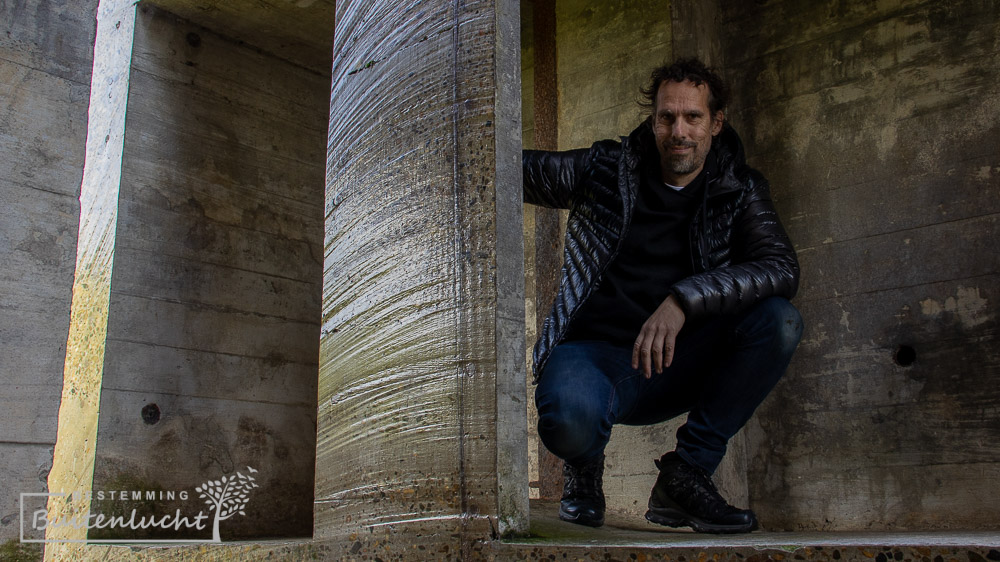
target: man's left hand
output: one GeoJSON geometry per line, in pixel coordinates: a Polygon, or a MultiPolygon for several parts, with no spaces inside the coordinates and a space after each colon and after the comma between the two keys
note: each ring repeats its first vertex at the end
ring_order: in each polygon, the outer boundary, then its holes
{"type": "Polygon", "coordinates": [[[645,378],[651,378],[653,368],[657,374],[662,373],[664,368],[669,367],[673,359],[676,337],[685,322],[686,316],[675,297],[670,294],[643,325],[633,348],[632,365],[633,370],[641,368],[645,378]]]}

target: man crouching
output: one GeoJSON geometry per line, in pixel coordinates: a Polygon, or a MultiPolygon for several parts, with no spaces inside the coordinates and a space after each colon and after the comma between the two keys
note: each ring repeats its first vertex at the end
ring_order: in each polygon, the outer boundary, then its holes
{"type": "Polygon", "coordinates": [[[802,319],[790,301],[798,287],[799,269],[794,249],[778,219],[765,177],[745,164],[741,140],[723,118],[729,91],[719,76],[693,58],[655,69],[645,93],[652,114],[622,141],[599,141],[590,148],[561,152],[523,151],[524,198],[528,203],[570,210],[565,241],[565,261],[559,290],[534,352],[539,437],[547,448],[565,461],[560,519],[595,527],[604,523],[605,502],[602,487],[605,449],[614,424],[649,425],[687,413],[686,423],[678,429],[676,448],[655,462],[659,472],[648,502],[647,520],[671,527],[688,526],[699,532],[734,533],[753,531],[758,525],[754,512],[728,505],[710,479],[726,452],[728,440],[742,427],[783,374],[801,337],[802,319]]]}

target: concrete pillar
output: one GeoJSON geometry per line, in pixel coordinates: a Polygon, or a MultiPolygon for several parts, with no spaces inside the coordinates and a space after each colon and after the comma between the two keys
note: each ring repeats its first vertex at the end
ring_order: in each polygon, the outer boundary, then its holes
{"type": "MultiPolygon", "coordinates": [[[[558,146],[558,81],[555,1],[537,1],[531,3],[531,34],[533,59],[531,67],[533,74],[532,91],[525,91],[524,96],[532,100],[533,136],[531,144],[525,147],[546,150],[556,150],[558,146]]],[[[533,274],[531,280],[534,306],[530,319],[532,336],[528,344],[532,347],[541,331],[558,289],[563,255],[563,233],[567,213],[541,207],[527,206],[526,214],[532,216],[531,227],[526,243],[531,249],[530,267],[533,274]]],[[[562,491],[562,461],[546,450],[537,437],[537,412],[534,405],[533,387],[529,392],[529,446],[538,459],[537,478],[538,497],[548,500],[560,499],[562,491]]]]}
{"type": "Polygon", "coordinates": [[[518,3],[510,0],[458,2],[436,0],[419,4],[349,1],[338,4],[328,157],[324,288],[319,393],[315,537],[340,540],[354,555],[426,552],[428,558],[470,556],[491,536],[527,529],[527,481],[525,448],[524,327],[521,226],[518,3]]]}

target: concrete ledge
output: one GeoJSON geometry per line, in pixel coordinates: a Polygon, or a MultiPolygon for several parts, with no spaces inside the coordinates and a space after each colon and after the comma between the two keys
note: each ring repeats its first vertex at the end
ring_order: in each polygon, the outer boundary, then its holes
{"type": "MultiPolygon", "coordinates": [[[[471,548],[472,560],[526,560],[675,561],[682,562],[707,560],[720,561],[736,560],[757,562],[797,560],[847,562],[851,561],[968,562],[1000,561],[1000,535],[985,532],[935,533],[758,533],[734,537],[718,537],[679,532],[646,531],[644,536],[638,532],[606,527],[595,531],[590,538],[578,536],[534,538],[491,542],[471,548]]],[[[460,559],[459,548],[434,552],[422,550],[392,549],[385,545],[357,542],[353,545],[304,539],[299,541],[268,541],[165,547],[151,546],[89,545],[71,553],[73,559],[112,561],[121,560],[198,561],[233,560],[249,561],[266,560],[449,560],[460,559]]]]}
{"type": "Polygon", "coordinates": [[[743,561],[754,562],[777,561],[865,561],[888,562],[892,561],[915,562],[980,562],[990,560],[1000,560],[1000,550],[974,546],[950,547],[937,545],[915,546],[786,546],[726,546],[721,543],[717,546],[609,546],[605,545],[583,546],[564,546],[513,544],[505,543],[495,550],[496,560],[521,560],[525,561],[562,559],[583,561],[598,560],[607,562],[624,561],[743,561]]]}
{"type": "Polygon", "coordinates": [[[869,532],[759,532],[743,535],[707,535],[660,527],[631,516],[611,513],[604,528],[593,529],[558,521],[554,502],[532,502],[530,537],[477,543],[471,545],[441,544],[439,548],[422,548],[375,534],[350,535],[343,540],[301,540],[235,542],[216,545],[132,546],[92,544],[72,552],[63,552],[65,558],[110,561],[121,560],[198,561],[233,560],[384,560],[445,560],[532,561],[536,560],[613,561],[778,561],[973,562],[1000,561],[1000,533],[992,531],[869,532]]]}
{"type": "Polygon", "coordinates": [[[91,544],[87,545],[46,545],[46,553],[57,559],[116,561],[186,561],[190,560],[207,561],[221,561],[236,560],[247,561],[270,560],[297,561],[307,560],[336,559],[334,545],[308,539],[299,540],[238,542],[213,545],[179,545],[165,546],[143,545],[113,545],[91,544]],[[63,548],[52,549],[56,546],[63,548]]]}
{"type": "Polygon", "coordinates": [[[751,560],[755,561],[782,560],[852,561],[857,560],[938,562],[1000,560],[1000,533],[979,531],[889,532],[758,532],[742,535],[708,535],[661,527],[632,516],[609,513],[605,527],[593,529],[558,521],[556,503],[532,502],[530,538],[500,541],[493,546],[498,560],[545,560],[556,554],[557,559],[586,560],[751,560]]]}

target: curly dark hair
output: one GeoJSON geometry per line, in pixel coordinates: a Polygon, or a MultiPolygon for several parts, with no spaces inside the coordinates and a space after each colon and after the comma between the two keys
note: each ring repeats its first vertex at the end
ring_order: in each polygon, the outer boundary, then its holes
{"type": "Polygon", "coordinates": [[[690,81],[697,85],[706,84],[709,89],[709,109],[712,115],[725,108],[729,100],[730,91],[722,78],[712,69],[696,58],[686,58],[677,60],[669,65],[664,65],[653,70],[650,77],[650,82],[648,86],[641,89],[643,99],[639,104],[651,112],[655,107],[657,93],[661,84],[666,81],[679,82],[690,81]]]}

